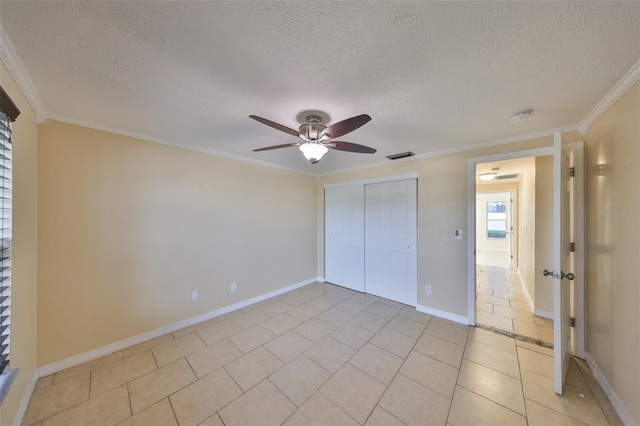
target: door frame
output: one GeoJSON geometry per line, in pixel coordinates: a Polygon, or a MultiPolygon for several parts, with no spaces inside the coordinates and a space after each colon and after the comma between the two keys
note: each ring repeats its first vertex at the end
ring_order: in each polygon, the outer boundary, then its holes
{"type": "MultiPolygon", "coordinates": [[[[468,282],[468,325],[476,326],[476,258],[475,254],[476,238],[476,165],[482,163],[502,161],[522,158],[554,155],[554,145],[521,151],[515,151],[473,158],[468,159],[468,282]]],[[[579,272],[581,278],[580,285],[576,287],[575,298],[575,316],[576,326],[574,330],[574,354],[579,357],[584,357],[586,353],[585,348],[586,325],[585,316],[585,256],[586,236],[585,205],[586,195],[584,191],[585,187],[584,179],[577,181],[579,186],[576,192],[576,232],[581,233],[583,237],[576,240],[575,262],[576,266],[576,276],[579,272]]],[[[569,144],[576,156],[574,160],[579,167],[575,172],[584,174],[584,147],[582,141],[569,144]]]]}
{"type": "Polygon", "coordinates": [[[503,161],[523,158],[553,155],[554,151],[553,146],[539,148],[520,151],[509,152],[473,158],[468,159],[468,255],[468,321],[469,325],[476,326],[476,256],[475,252],[476,248],[476,165],[483,163],[503,161]]]}

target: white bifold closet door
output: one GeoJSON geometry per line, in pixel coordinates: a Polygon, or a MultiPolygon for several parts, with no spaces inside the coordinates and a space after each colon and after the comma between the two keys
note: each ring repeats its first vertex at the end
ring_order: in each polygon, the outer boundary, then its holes
{"type": "Polygon", "coordinates": [[[325,281],[361,292],[365,292],[364,280],[364,185],[349,185],[329,188],[325,189],[325,281]]]}
{"type": "Polygon", "coordinates": [[[331,283],[415,306],[417,301],[417,179],[410,179],[379,183],[333,186],[325,189],[325,280],[331,283]]]}
{"type": "Polygon", "coordinates": [[[417,181],[413,179],[365,185],[365,292],[413,306],[417,304],[417,181]]]}

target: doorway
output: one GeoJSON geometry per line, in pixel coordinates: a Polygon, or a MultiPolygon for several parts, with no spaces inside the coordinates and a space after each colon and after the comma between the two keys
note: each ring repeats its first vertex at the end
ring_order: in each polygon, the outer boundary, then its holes
{"type": "Polygon", "coordinates": [[[542,277],[541,270],[551,262],[552,240],[550,232],[553,216],[552,180],[553,164],[551,155],[534,155],[500,161],[477,162],[474,175],[486,178],[476,180],[474,189],[475,197],[475,267],[476,271],[475,316],[477,326],[508,334],[517,335],[548,347],[553,346],[553,302],[552,285],[542,277]]]}

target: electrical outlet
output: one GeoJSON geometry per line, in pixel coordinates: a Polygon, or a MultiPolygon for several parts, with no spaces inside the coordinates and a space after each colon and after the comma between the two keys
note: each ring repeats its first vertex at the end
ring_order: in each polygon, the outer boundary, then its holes
{"type": "Polygon", "coordinates": [[[192,301],[195,301],[199,299],[199,291],[197,290],[193,290],[192,293],[191,297],[192,301]]]}
{"type": "Polygon", "coordinates": [[[426,285],[425,288],[425,293],[428,295],[432,295],[432,286],[430,285],[426,285]]]}
{"type": "Polygon", "coordinates": [[[232,292],[236,292],[237,290],[237,286],[238,286],[237,282],[232,282],[230,287],[230,291],[232,292]]]}

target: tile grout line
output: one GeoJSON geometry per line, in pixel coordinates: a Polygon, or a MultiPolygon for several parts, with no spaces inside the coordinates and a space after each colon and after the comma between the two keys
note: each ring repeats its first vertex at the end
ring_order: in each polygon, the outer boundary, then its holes
{"type": "Polygon", "coordinates": [[[456,376],[456,381],[454,387],[454,391],[451,397],[449,409],[447,413],[447,417],[444,424],[448,424],[450,415],[451,415],[451,411],[453,407],[453,400],[455,396],[456,392],[456,387],[458,387],[458,383],[460,375],[462,364],[465,358],[464,357],[469,339],[469,332],[470,328],[467,326],[467,336],[464,343],[463,348],[462,354],[458,368],[457,367],[458,372],[456,376]]]}

